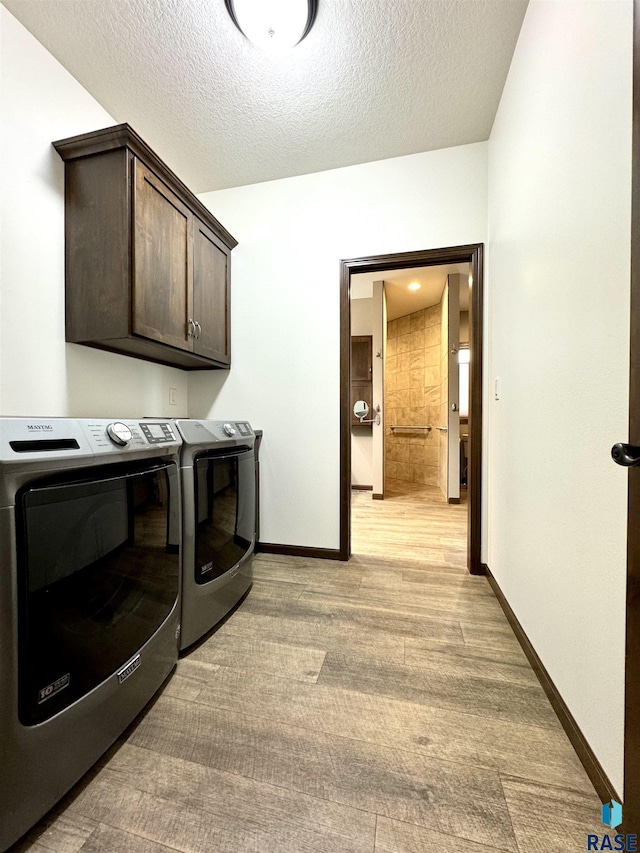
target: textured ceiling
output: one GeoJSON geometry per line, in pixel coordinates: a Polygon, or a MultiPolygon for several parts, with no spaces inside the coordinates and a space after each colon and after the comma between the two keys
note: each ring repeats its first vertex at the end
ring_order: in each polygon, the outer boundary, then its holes
{"type": "Polygon", "coordinates": [[[263,181],[484,140],[488,138],[526,7],[526,0],[319,0],[318,16],[310,35],[291,51],[277,57],[261,52],[245,39],[232,23],[221,0],[2,0],[4,4],[119,122],[128,122],[196,193],[263,181]]]}

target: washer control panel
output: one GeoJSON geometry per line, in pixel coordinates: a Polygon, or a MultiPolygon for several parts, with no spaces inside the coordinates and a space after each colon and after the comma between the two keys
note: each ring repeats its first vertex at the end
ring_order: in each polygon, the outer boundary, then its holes
{"type": "Polygon", "coordinates": [[[89,436],[94,452],[128,452],[149,450],[150,446],[169,444],[181,444],[176,428],[172,422],[159,419],[147,421],[138,421],[124,419],[115,421],[101,420],[82,421],[83,428],[89,436]]]}
{"type": "Polygon", "coordinates": [[[106,430],[108,436],[113,443],[119,446],[126,446],[131,441],[133,434],[130,428],[125,424],[121,422],[113,422],[108,425],[106,430]]]}
{"type": "Polygon", "coordinates": [[[166,422],[141,422],[140,427],[143,434],[149,444],[157,444],[176,441],[176,436],[171,425],[166,422]]]}
{"type": "Polygon", "coordinates": [[[78,460],[93,458],[97,456],[110,457],[126,457],[130,454],[165,455],[178,448],[182,443],[177,425],[169,420],[155,419],[147,423],[128,419],[42,418],[0,417],[0,467],[6,463],[18,463],[23,465],[73,457],[78,460]]]}
{"type": "Polygon", "coordinates": [[[146,446],[138,427],[138,423],[130,420],[115,421],[82,419],[80,422],[95,452],[101,453],[127,450],[132,451],[142,449],[146,446]]]}

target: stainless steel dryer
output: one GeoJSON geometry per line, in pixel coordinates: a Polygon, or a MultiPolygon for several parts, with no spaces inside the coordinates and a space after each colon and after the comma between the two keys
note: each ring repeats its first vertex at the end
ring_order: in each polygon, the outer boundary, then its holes
{"type": "Polygon", "coordinates": [[[183,537],[182,563],[183,573],[181,649],[186,648],[199,639],[223,618],[249,589],[252,581],[252,557],[255,545],[256,517],[254,432],[249,423],[186,419],[175,421],[183,441],[181,457],[183,537]]]}
{"type": "Polygon", "coordinates": [[[0,418],[0,717],[0,850],[6,849],[48,811],[118,737],[163,683],[177,661],[179,626],[180,554],[179,435],[173,423],[29,418],[0,418]]]}

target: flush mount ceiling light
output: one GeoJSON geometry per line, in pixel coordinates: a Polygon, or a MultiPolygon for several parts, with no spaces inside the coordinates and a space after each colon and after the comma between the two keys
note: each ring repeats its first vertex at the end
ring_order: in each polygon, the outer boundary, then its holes
{"type": "Polygon", "coordinates": [[[237,28],[251,41],[257,46],[265,50],[279,50],[293,47],[306,37],[312,26],[316,16],[318,0],[225,0],[226,7],[237,28]]]}
{"type": "Polygon", "coordinates": [[[415,291],[421,288],[421,284],[417,282],[413,282],[408,285],[408,289],[411,290],[415,291]]]}

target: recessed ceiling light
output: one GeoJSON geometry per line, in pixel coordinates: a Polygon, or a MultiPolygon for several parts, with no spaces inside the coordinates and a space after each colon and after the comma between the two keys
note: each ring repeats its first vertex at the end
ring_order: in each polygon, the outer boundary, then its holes
{"type": "Polygon", "coordinates": [[[226,7],[233,21],[240,31],[259,48],[270,51],[276,51],[293,47],[306,37],[314,22],[317,10],[318,0],[225,0],[226,7]]]}
{"type": "Polygon", "coordinates": [[[417,282],[413,282],[408,285],[408,289],[411,290],[417,290],[421,288],[421,284],[417,282]]]}

